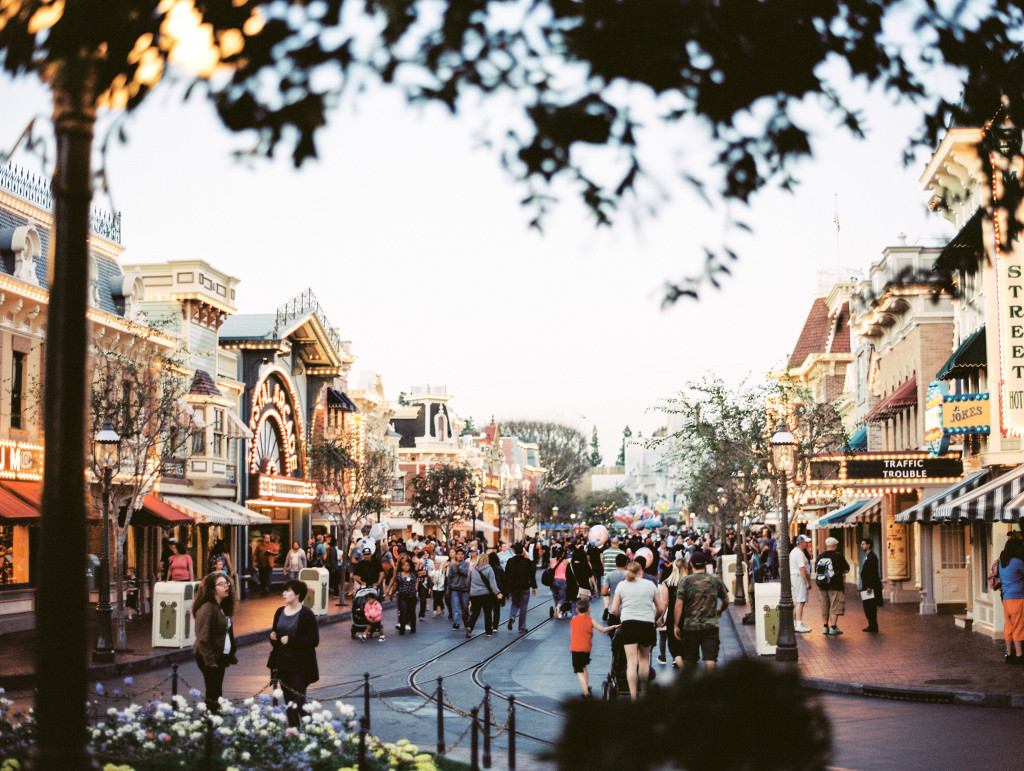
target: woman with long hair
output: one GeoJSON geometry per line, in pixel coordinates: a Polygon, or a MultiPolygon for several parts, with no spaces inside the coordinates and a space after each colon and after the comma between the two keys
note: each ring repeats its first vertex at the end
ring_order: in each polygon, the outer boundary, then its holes
{"type": "Polygon", "coordinates": [[[303,603],[309,587],[304,582],[294,579],[290,579],[285,582],[282,593],[284,605],[276,610],[269,638],[272,648],[267,664],[276,680],[280,683],[284,691],[289,725],[298,729],[302,710],[306,702],[306,692],[309,685],[319,679],[319,675],[315,649],[319,643],[318,625],[313,611],[303,603]]]}
{"type": "Polygon", "coordinates": [[[659,635],[659,663],[666,664],[666,644],[673,661],[673,667],[679,671],[682,667],[682,644],[672,633],[676,623],[675,615],[675,601],[678,586],[687,575],[685,559],[679,558],[672,562],[669,573],[661,583],[659,588],[662,601],[666,603],[665,624],[659,635]]]}
{"type": "Polygon", "coordinates": [[[169,559],[166,579],[167,581],[190,582],[195,580],[194,565],[191,557],[187,552],[187,547],[183,542],[174,544],[175,552],[169,559]]]}
{"type": "Polygon", "coordinates": [[[548,566],[555,572],[551,585],[551,589],[553,604],[553,617],[557,619],[563,618],[561,607],[566,599],[566,590],[567,586],[566,575],[567,563],[561,547],[556,546],[551,549],[551,557],[548,566]]]}
{"type": "Polygon", "coordinates": [[[657,586],[653,582],[642,578],[643,568],[635,561],[626,565],[626,578],[617,585],[609,613],[622,619],[618,634],[623,645],[627,661],[626,672],[631,698],[635,700],[638,696],[638,689],[648,682],[650,652],[656,642],[656,621],[666,610],[657,586]]]}
{"type": "Polygon", "coordinates": [[[1002,585],[1002,600],[1004,612],[1004,637],[1006,649],[1005,662],[1013,664],[1024,664],[1024,593],[1024,541],[1019,537],[1010,537],[1000,555],[998,572],[1002,585]]]}
{"type": "Polygon", "coordinates": [[[306,553],[300,546],[299,541],[293,541],[291,550],[286,555],[283,565],[283,569],[286,575],[288,580],[297,580],[299,576],[299,572],[307,567],[308,560],[306,553]]]}
{"type": "Polygon", "coordinates": [[[419,581],[413,561],[408,553],[404,552],[398,555],[397,566],[388,588],[388,594],[397,597],[399,635],[404,635],[406,631],[416,634],[416,606],[418,599],[419,581]]]}
{"type": "Polygon", "coordinates": [[[490,565],[487,554],[480,554],[470,574],[470,587],[469,591],[470,607],[470,616],[465,633],[467,638],[472,637],[472,629],[482,612],[484,616],[485,630],[486,636],[493,636],[497,627],[497,619],[498,605],[502,597],[494,572],[490,565]]]}
{"type": "Polygon", "coordinates": [[[193,647],[197,663],[204,677],[206,705],[211,712],[216,712],[223,689],[223,683],[226,667],[238,662],[235,656],[236,646],[231,622],[235,601],[234,591],[231,581],[222,573],[210,573],[202,581],[195,595],[191,611],[195,621],[195,639],[193,647]]]}

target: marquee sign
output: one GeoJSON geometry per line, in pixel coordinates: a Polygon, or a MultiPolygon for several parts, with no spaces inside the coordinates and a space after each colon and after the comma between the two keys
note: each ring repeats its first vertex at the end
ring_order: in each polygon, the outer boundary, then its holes
{"type": "Polygon", "coordinates": [[[0,440],[0,478],[11,480],[42,480],[42,471],[43,449],[41,445],[4,440],[0,440]]]}
{"type": "Polygon", "coordinates": [[[936,479],[958,478],[962,476],[963,466],[961,458],[938,457],[921,456],[917,457],[871,459],[867,460],[851,459],[847,461],[845,479],[849,482],[912,480],[930,481],[936,479]]]}
{"type": "Polygon", "coordinates": [[[872,493],[876,495],[896,489],[910,489],[925,484],[948,484],[960,480],[963,475],[963,462],[959,452],[950,452],[938,457],[932,455],[927,452],[912,451],[889,453],[864,453],[849,455],[821,456],[810,459],[810,472],[806,482],[809,490],[855,488],[862,490],[869,486],[878,486],[872,493]]]}
{"type": "Polygon", "coordinates": [[[988,435],[991,430],[991,415],[989,394],[983,393],[948,395],[948,385],[941,381],[935,381],[930,383],[926,393],[925,408],[925,443],[932,456],[944,455],[948,449],[950,436],[973,435],[988,435]]]}
{"type": "Polygon", "coordinates": [[[278,373],[270,373],[259,387],[253,400],[249,424],[253,434],[249,450],[249,470],[252,475],[266,474],[290,476],[299,469],[295,420],[298,414],[298,400],[293,385],[278,373]]]}

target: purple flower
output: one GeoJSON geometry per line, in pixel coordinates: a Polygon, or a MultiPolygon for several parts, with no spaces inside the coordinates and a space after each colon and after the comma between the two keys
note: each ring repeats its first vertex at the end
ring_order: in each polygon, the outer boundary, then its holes
{"type": "Polygon", "coordinates": [[[132,677],[130,676],[126,676],[123,681],[125,685],[132,685],[134,681],[132,677]]]}
{"type": "Polygon", "coordinates": [[[192,698],[200,698],[202,695],[200,691],[197,689],[194,688],[190,689],[189,694],[192,698]]]}
{"type": "Polygon", "coordinates": [[[100,695],[103,695],[105,692],[104,686],[100,683],[96,683],[95,686],[95,692],[100,695]]]}

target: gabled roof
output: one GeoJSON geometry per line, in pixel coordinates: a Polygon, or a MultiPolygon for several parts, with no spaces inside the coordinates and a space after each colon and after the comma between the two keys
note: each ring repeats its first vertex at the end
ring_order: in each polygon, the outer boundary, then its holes
{"type": "Polygon", "coordinates": [[[213,379],[205,370],[197,369],[188,393],[192,395],[222,397],[222,393],[216,385],[213,379]]]}
{"type": "Polygon", "coordinates": [[[831,314],[823,296],[817,296],[814,300],[788,365],[791,370],[801,367],[809,357],[815,354],[851,353],[850,320],[849,301],[843,301],[831,314]]]}

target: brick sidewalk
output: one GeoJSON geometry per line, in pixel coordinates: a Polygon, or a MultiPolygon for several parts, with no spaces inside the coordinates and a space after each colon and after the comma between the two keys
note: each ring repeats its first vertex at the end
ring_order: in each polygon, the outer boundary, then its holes
{"type": "MultiPolygon", "coordinates": [[[[818,592],[814,588],[804,614],[804,623],[814,631],[797,635],[800,672],[810,686],[823,690],[866,695],[883,695],[928,698],[966,703],[1024,707],[1024,666],[1009,666],[1003,661],[1004,643],[981,634],[957,628],[949,615],[920,616],[917,604],[886,605],[878,612],[879,634],[861,632],[866,623],[858,592],[851,586],[846,587],[846,614],[840,620],[841,636],[824,636],[818,608],[818,592]]],[[[730,607],[735,627],[747,654],[755,657],[755,627],[741,625],[741,618],[751,607],[730,607]]]]}
{"type": "MultiPolygon", "coordinates": [[[[192,658],[191,647],[181,649],[152,646],[152,634],[151,617],[138,618],[126,624],[128,650],[116,652],[116,664],[90,669],[90,677],[98,678],[149,670],[192,658]]],[[[11,690],[31,687],[35,668],[34,655],[26,655],[26,651],[34,652],[36,630],[0,635],[0,686],[11,690]]],[[[275,611],[283,602],[278,592],[265,597],[250,598],[237,603],[233,619],[235,635],[240,644],[245,644],[245,635],[260,635],[270,628],[275,611]]],[[[349,620],[349,603],[339,608],[337,598],[331,597],[327,616],[320,619],[321,625],[349,620]]],[[[90,612],[87,642],[90,653],[95,640],[95,612],[90,612]]],[[[384,607],[389,607],[392,603],[386,602],[384,607]]]]}

